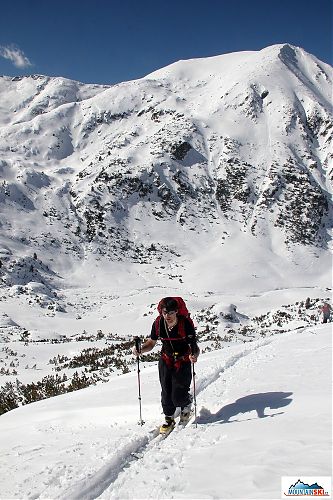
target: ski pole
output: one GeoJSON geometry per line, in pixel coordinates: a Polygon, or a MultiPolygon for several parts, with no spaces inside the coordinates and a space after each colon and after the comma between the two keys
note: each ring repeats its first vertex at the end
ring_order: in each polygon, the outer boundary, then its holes
{"type": "Polygon", "coordinates": [[[195,378],[196,374],[194,368],[194,363],[192,363],[192,367],[193,383],[193,396],[194,406],[195,422],[195,426],[197,429],[197,410],[196,393],[196,382],[195,378]]]}
{"type": "MultiPolygon", "coordinates": [[[[138,393],[139,405],[140,419],[138,423],[141,427],[145,423],[142,418],[141,398],[141,391],[140,372],[140,360],[138,355],[137,357],[137,365],[138,385],[138,393]]],[[[136,350],[140,355],[141,351],[141,340],[139,337],[135,337],[135,344],[136,350]]]]}

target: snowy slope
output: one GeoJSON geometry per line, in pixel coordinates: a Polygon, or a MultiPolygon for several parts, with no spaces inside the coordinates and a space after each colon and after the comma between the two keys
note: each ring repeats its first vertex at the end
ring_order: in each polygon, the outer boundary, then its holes
{"type": "Polygon", "coordinates": [[[98,287],[108,275],[110,295],[118,293],[119,278],[124,270],[135,288],[154,286],[179,287],[186,293],[213,291],[224,289],[247,291],[299,286],[330,286],[332,205],[331,166],[332,113],[331,104],[332,68],[299,48],[284,43],[255,52],[243,52],[175,63],[142,79],[111,86],[86,85],[61,78],[42,77],[0,78],[1,107],[0,112],[0,210],[0,294],[2,312],[27,330],[16,306],[12,318],[10,303],[27,303],[42,316],[72,313],[67,292],[68,286],[98,287]],[[206,276],[201,288],[200,272],[206,276]]]}
{"type": "Polygon", "coordinates": [[[164,257],[187,253],[204,237],[206,244],[217,243],[221,245],[232,236],[245,232],[250,245],[255,238],[279,255],[287,248],[302,245],[326,248],[330,223],[330,141],[332,137],[332,118],[331,97],[332,69],[301,49],[287,45],[276,45],[259,51],[230,54],[201,60],[181,61],[139,80],[110,87],[85,85],[66,80],[38,76],[15,79],[1,78],[0,95],[5,96],[0,115],[1,185],[0,198],[3,221],[0,234],[4,249],[23,255],[27,254],[27,245],[39,254],[55,253],[56,267],[64,260],[70,265],[94,252],[112,259],[128,259],[141,262],[155,262],[164,257]],[[173,230],[172,243],[168,235],[171,226],[173,230]]]}
{"type": "Polygon", "coordinates": [[[183,430],[176,429],[164,442],[148,433],[161,421],[157,367],[142,370],[143,415],[147,423],[142,428],[137,425],[138,409],[136,374],[132,373],[118,377],[103,385],[50,399],[20,408],[0,417],[1,465],[0,498],[118,499],[123,498],[247,498],[280,498],[280,482],[283,475],[331,475],[331,329],[327,324],[314,327],[243,345],[230,345],[221,350],[202,355],[196,367],[197,377],[198,425],[191,424],[183,430]]]}

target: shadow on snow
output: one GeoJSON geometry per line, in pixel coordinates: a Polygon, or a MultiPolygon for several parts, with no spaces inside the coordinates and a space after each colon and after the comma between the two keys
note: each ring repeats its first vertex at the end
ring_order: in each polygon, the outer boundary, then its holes
{"type": "Polygon", "coordinates": [[[229,422],[231,418],[239,414],[256,411],[258,418],[272,417],[284,413],[280,412],[267,415],[265,413],[266,408],[275,409],[282,408],[289,405],[293,400],[289,397],[294,393],[290,392],[267,392],[265,393],[253,394],[241,398],[230,404],[224,406],[213,415],[208,409],[204,408],[201,409],[200,414],[197,419],[197,423],[201,424],[214,423],[231,423],[238,420],[233,420],[229,422]]]}

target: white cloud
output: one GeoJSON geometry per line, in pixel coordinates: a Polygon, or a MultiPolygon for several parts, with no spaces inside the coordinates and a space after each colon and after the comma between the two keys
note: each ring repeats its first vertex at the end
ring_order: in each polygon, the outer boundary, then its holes
{"type": "Polygon", "coordinates": [[[21,49],[14,45],[4,46],[0,45],[0,57],[2,57],[9,60],[18,68],[23,68],[27,67],[32,66],[32,64],[29,59],[25,55],[21,49]]]}

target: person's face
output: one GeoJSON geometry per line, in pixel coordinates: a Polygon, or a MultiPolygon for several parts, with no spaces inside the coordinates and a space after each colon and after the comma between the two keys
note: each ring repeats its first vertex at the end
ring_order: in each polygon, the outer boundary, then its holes
{"type": "Polygon", "coordinates": [[[177,313],[176,309],[175,311],[167,311],[164,309],[162,309],[162,314],[165,319],[169,321],[175,319],[177,313]]]}

